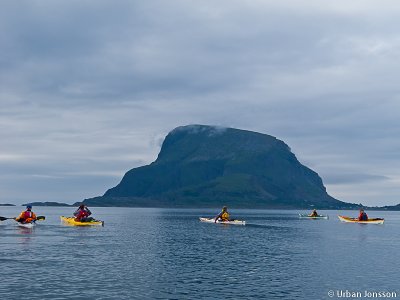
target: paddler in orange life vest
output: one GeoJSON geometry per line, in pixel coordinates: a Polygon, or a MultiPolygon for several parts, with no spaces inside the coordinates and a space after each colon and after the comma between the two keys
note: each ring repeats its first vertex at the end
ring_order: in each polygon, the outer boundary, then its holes
{"type": "Polygon", "coordinates": [[[93,218],[92,217],[88,217],[92,214],[91,211],[83,204],[81,204],[78,209],[74,212],[75,220],[75,221],[82,222],[89,222],[93,220],[93,218]]]}
{"type": "Polygon", "coordinates": [[[22,223],[30,223],[37,220],[36,214],[31,211],[32,209],[32,205],[27,205],[26,208],[26,210],[21,213],[17,218],[15,218],[16,221],[22,223]]]}
{"type": "Polygon", "coordinates": [[[360,213],[358,219],[360,221],[368,221],[368,216],[363,209],[360,209],[360,213]]]}
{"type": "Polygon", "coordinates": [[[308,216],[311,217],[318,217],[318,214],[316,209],[312,210],[314,211],[308,216]]]}
{"type": "Polygon", "coordinates": [[[217,222],[217,220],[224,221],[230,221],[230,215],[227,210],[227,206],[224,206],[222,209],[222,210],[216,218],[215,217],[215,222],[217,222]]]}

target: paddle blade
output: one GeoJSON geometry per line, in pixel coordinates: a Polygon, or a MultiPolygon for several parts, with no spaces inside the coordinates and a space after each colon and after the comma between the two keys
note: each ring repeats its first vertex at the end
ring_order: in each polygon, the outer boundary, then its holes
{"type": "Polygon", "coordinates": [[[45,216],[37,216],[37,220],[41,221],[44,220],[45,220],[45,216]]]}
{"type": "Polygon", "coordinates": [[[10,218],[2,217],[0,215],[0,221],[4,221],[10,218]]]}

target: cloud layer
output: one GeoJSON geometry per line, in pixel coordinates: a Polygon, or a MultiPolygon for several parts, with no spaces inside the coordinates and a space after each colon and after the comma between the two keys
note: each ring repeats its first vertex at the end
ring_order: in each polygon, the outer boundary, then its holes
{"type": "Polygon", "coordinates": [[[333,196],[345,201],[374,205],[400,204],[399,140],[400,94],[398,85],[400,37],[396,29],[400,24],[400,5],[395,1],[337,1],[329,3],[318,1],[210,1],[156,1],[8,1],[2,1],[0,13],[0,143],[0,202],[55,201],[72,202],[101,194],[118,182],[128,169],[152,162],[156,157],[163,137],[175,127],[188,124],[210,124],[254,130],[276,136],[286,142],[301,161],[319,173],[333,196]]]}

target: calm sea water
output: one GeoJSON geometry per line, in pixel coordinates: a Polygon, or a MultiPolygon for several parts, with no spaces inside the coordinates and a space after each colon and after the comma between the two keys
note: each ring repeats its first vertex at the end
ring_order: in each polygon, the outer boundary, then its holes
{"type": "MultiPolygon", "coordinates": [[[[103,208],[92,208],[94,216],[105,221],[105,227],[84,228],[63,226],[59,220],[59,215],[70,215],[74,208],[34,207],[35,213],[47,216],[35,229],[29,230],[17,227],[12,219],[0,223],[0,294],[2,299],[208,299],[339,299],[338,292],[347,290],[351,292],[395,291],[400,299],[399,269],[400,247],[400,212],[368,212],[371,217],[386,217],[385,225],[340,224],[337,214],[355,216],[357,211],[323,211],[330,216],[330,220],[300,220],[297,215],[300,211],[258,210],[230,210],[233,216],[247,221],[248,225],[240,226],[200,223],[198,217],[215,215],[218,210],[180,209],[103,208]],[[328,297],[328,291],[334,291],[334,297],[328,297]]],[[[0,207],[0,215],[10,217],[16,215],[23,207],[0,207]]]]}

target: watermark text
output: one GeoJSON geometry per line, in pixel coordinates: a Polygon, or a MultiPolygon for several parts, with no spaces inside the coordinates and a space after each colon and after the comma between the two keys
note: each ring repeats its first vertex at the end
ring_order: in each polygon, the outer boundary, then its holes
{"type": "Polygon", "coordinates": [[[327,295],[331,298],[354,299],[395,299],[399,297],[400,300],[400,293],[397,291],[379,291],[365,290],[361,291],[343,290],[329,290],[327,295]]]}

